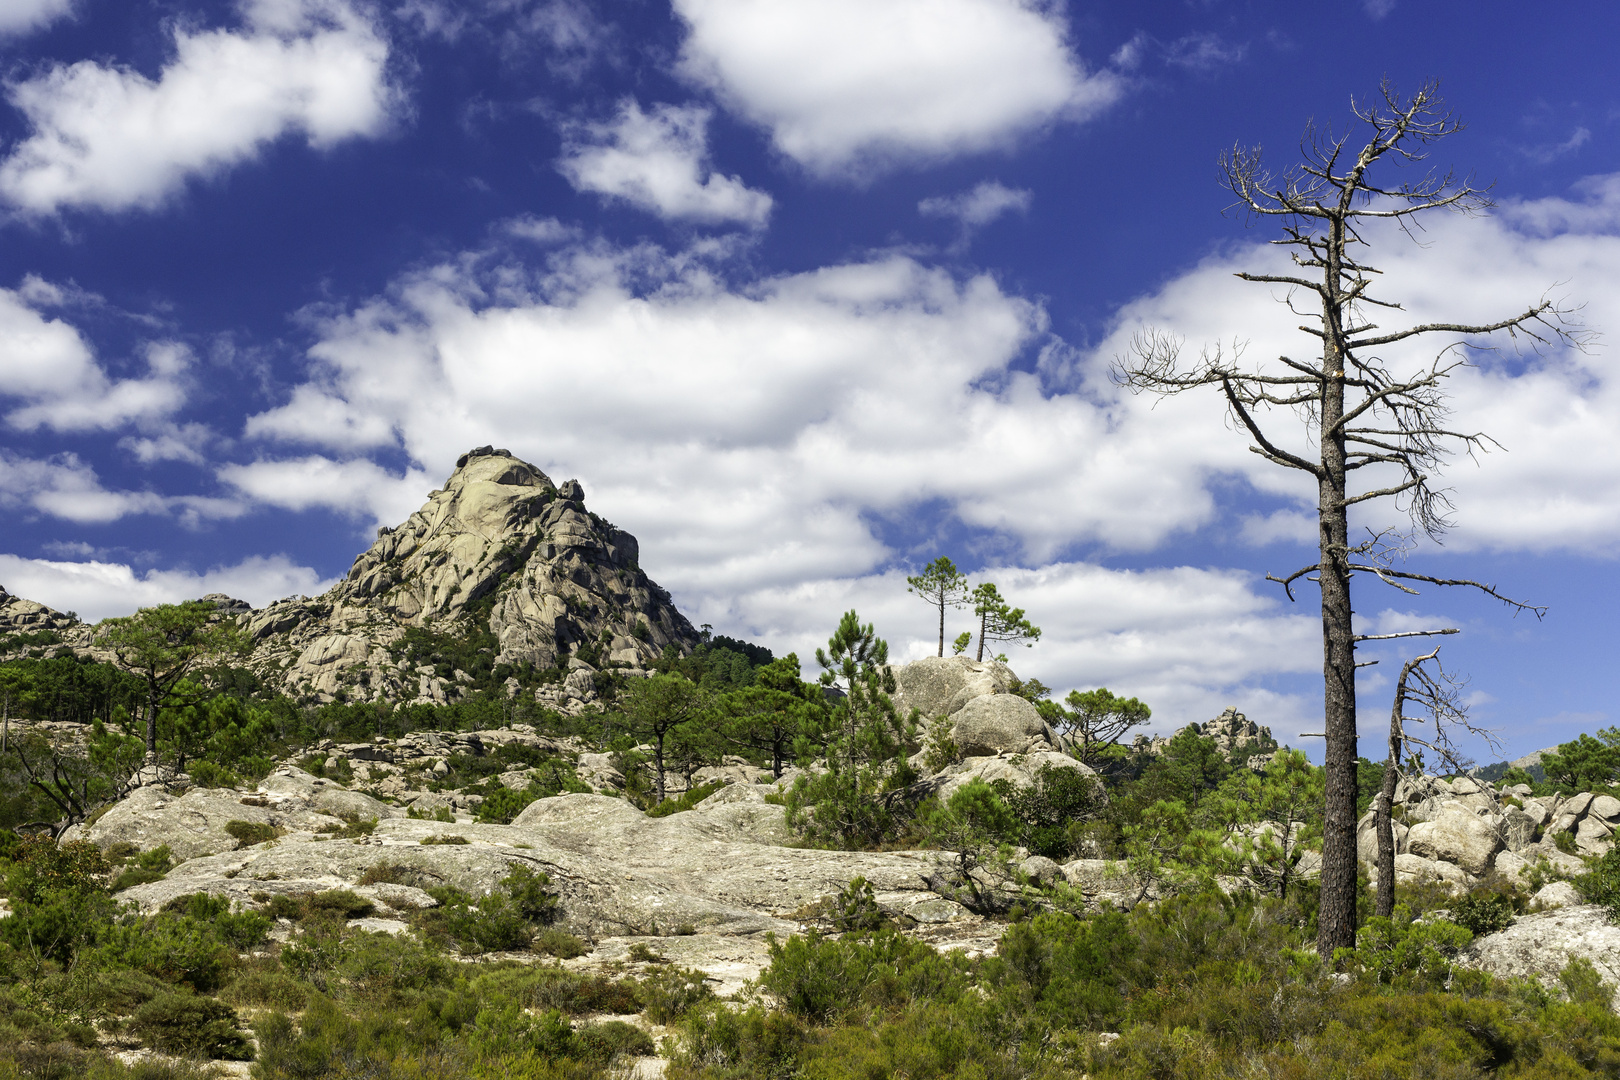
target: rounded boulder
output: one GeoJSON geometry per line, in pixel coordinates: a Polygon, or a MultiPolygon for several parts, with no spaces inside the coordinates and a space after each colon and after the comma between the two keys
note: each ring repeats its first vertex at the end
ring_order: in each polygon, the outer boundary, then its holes
{"type": "Polygon", "coordinates": [[[996,694],[976,698],[966,703],[955,715],[951,735],[960,758],[991,756],[1006,752],[1025,752],[1034,740],[1049,741],[1049,727],[1034,705],[1023,698],[1012,694],[996,694]]]}

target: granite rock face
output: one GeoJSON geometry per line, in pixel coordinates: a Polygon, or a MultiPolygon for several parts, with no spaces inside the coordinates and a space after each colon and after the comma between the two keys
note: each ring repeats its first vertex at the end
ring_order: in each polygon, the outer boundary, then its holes
{"type": "Polygon", "coordinates": [[[118,895],[147,912],[190,892],[218,893],[252,908],[269,896],[351,887],[397,912],[433,904],[422,888],[447,883],[477,895],[488,892],[518,864],[546,872],[559,894],[567,927],[587,935],[667,933],[682,925],[717,934],[793,933],[807,911],[837,895],[857,875],[871,882],[880,905],[935,924],[969,913],[935,894],[925,880],[953,858],[942,852],[862,853],[790,848],[781,806],[765,802],[766,785],[732,784],[689,811],[654,819],[619,798],[576,793],[533,802],[509,825],[383,817],[369,835],[357,839],[317,834],[314,827],[342,824],[315,809],[327,788],[319,779],[284,766],[253,793],[215,791],[166,801],[160,788],[141,789],[101,819],[87,837],[104,846],[126,839],[146,849],[167,842],[183,860],[165,879],[129,888],[118,895]],[[239,849],[232,838],[190,820],[202,812],[279,825],[290,830],[274,840],[239,849]],[[368,870],[384,864],[411,884],[357,886],[368,870]],[[436,843],[447,836],[466,842],[436,843]],[[115,825],[99,827],[116,814],[115,825]]]}
{"type": "MultiPolygon", "coordinates": [[[[585,509],[583,487],[575,480],[557,486],[543,472],[503,451],[485,447],[463,455],[450,479],[399,527],[380,529],[377,541],[357,558],[347,577],[318,599],[290,598],[240,617],[254,644],[251,666],[287,692],[327,700],[337,696],[442,702],[463,696],[471,679],[462,672],[409,664],[399,644],[409,629],[463,639],[487,634],[497,663],[548,669],[567,663],[582,646],[590,646],[598,663],[640,667],[670,644],[687,652],[700,638],[663,591],[640,570],[637,540],[585,509]]],[[[589,665],[572,673],[552,704],[590,700],[589,665]]]]}
{"type": "Polygon", "coordinates": [[[1492,867],[1496,853],[1502,848],[1503,842],[1496,823],[1462,806],[1448,806],[1431,819],[1412,826],[1406,840],[1406,849],[1415,855],[1450,862],[1472,876],[1480,876],[1492,867]]]}
{"type": "MultiPolygon", "coordinates": [[[[1193,723],[1168,736],[1150,737],[1144,734],[1136,735],[1131,747],[1138,752],[1161,754],[1174,736],[1189,730],[1197,734],[1213,739],[1218,750],[1224,755],[1230,756],[1247,748],[1258,750],[1265,746],[1276,746],[1270,728],[1256,724],[1234,708],[1228,707],[1217,717],[1203,724],[1193,723]]],[[[1272,755],[1257,754],[1248,761],[1248,766],[1258,771],[1265,768],[1272,755]]]]}
{"type": "Polygon", "coordinates": [[[1059,746],[1057,738],[1034,705],[1025,699],[1014,694],[993,694],[973,698],[953,714],[951,737],[961,758],[992,756],[1004,753],[1024,753],[1034,748],[1055,749],[1059,746]]]}
{"type": "Polygon", "coordinates": [[[929,657],[893,667],[898,691],[892,697],[902,717],[915,708],[926,722],[955,715],[971,701],[983,697],[1008,694],[1016,678],[1007,666],[998,662],[976,662],[965,656],[929,657]]]}
{"type": "MultiPolygon", "coordinates": [[[[1464,951],[1463,962],[1500,976],[1533,978],[1556,990],[1559,986],[1558,973],[1576,956],[1590,961],[1609,986],[1620,988],[1620,926],[1612,925],[1601,906],[1581,904],[1521,917],[1504,930],[1477,939],[1464,951]]],[[[1613,1004],[1620,1009],[1620,993],[1613,1004]]]]}
{"type": "Polygon", "coordinates": [[[29,634],[43,632],[54,632],[61,633],[83,628],[84,624],[72,615],[56,611],[42,604],[13,595],[0,585],[0,637],[16,634],[29,634]]]}

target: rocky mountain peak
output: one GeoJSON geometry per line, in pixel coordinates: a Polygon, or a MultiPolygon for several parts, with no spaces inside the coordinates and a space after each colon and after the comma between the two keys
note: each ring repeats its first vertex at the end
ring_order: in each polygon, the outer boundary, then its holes
{"type": "Polygon", "coordinates": [[[543,471],[503,450],[483,446],[461,456],[449,480],[400,526],[380,528],[376,542],[358,556],[346,577],[320,598],[283,600],[243,619],[256,643],[253,666],[291,691],[323,697],[389,697],[450,700],[471,688],[489,685],[492,677],[561,682],[567,667],[615,665],[639,668],[671,644],[684,652],[698,643],[698,634],[661,589],[640,570],[636,538],[586,509],[583,488],[576,479],[557,486],[543,471]]]}

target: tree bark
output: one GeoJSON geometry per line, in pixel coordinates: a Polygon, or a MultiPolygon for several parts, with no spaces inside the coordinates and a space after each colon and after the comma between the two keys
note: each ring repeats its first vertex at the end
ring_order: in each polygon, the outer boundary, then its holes
{"type": "Polygon", "coordinates": [[[1375,914],[1385,918],[1393,916],[1395,875],[1395,850],[1391,815],[1396,778],[1393,753],[1390,764],[1386,767],[1384,782],[1375,804],[1375,817],[1378,843],[1377,866],[1378,877],[1375,914]]]}
{"type": "Polygon", "coordinates": [[[945,630],[945,616],[946,602],[942,596],[939,602],[939,620],[938,651],[937,656],[942,658],[943,654],[945,630]]]}
{"type": "Polygon", "coordinates": [[[1333,220],[1324,277],[1323,315],[1324,349],[1322,378],[1319,492],[1319,569],[1324,645],[1325,793],[1321,906],[1319,911],[1318,952],[1328,962],[1336,949],[1355,946],[1357,857],[1355,848],[1356,766],[1357,757],[1354,634],[1350,587],[1345,433],[1342,424],[1345,403],[1344,304],[1340,290],[1344,222],[1333,220]]]}
{"type": "MultiPolygon", "coordinates": [[[[1419,659],[1406,663],[1397,682],[1392,710],[1387,761],[1380,792],[1375,805],[1375,822],[1378,843],[1377,864],[1378,877],[1375,914],[1385,918],[1393,916],[1394,898],[1394,861],[1395,857],[1392,822],[1392,810],[1401,748],[1404,737],[1404,713],[1410,673],[1423,661],[1419,659]]],[[[1437,713],[1436,728],[1440,727],[1437,713]]]]}

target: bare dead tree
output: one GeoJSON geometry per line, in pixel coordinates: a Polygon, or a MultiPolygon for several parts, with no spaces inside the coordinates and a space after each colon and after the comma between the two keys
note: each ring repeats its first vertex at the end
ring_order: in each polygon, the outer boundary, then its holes
{"type": "Polygon", "coordinates": [[[1445,381],[1468,361],[1480,338],[1502,332],[1535,348],[1584,342],[1571,322],[1572,311],[1544,298],[1516,315],[1486,324],[1423,323],[1386,330],[1372,316],[1403,310],[1398,302],[1371,294],[1379,271],[1363,257],[1368,227],[1392,222],[1410,235],[1418,216],[1434,210],[1476,214],[1492,205],[1486,192],[1449,173],[1430,172],[1404,185],[1373,181],[1374,171],[1421,162],[1429,145],[1461,129],[1430,81],[1406,100],[1386,81],[1373,105],[1351,105],[1359,124],[1343,135],[1308,127],[1302,146],[1303,162],[1275,177],[1263,167],[1259,150],[1235,148],[1220,159],[1225,182],[1247,216],[1281,219],[1283,237],[1271,242],[1290,248],[1297,274],[1239,273],[1244,280],[1286,287],[1288,308],[1312,320],[1298,328],[1312,337],[1320,358],[1279,357],[1274,366],[1240,364],[1242,348],[1205,350],[1197,362],[1182,362],[1180,339],[1151,329],[1135,337],[1129,355],[1116,361],[1115,378],[1134,392],[1171,395],[1202,387],[1219,388],[1231,417],[1252,440],[1251,450],[1275,465],[1309,474],[1317,484],[1318,561],[1278,580],[1293,600],[1293,584],[1303,577],[1320,587],[1323,634],[1326,792],[1318,950],[1324,958],[1355,943],[1356,666],[1351,579],[1363,573],[1410,594],[1418,583],[1475,588],[1521,612],[1545,610],[1507,597],[1486,583],[1414,573],[1394,565],[1405,548],[1386,531],[1352,547],[1348,531],[1349,508],[1380,499],[1394,500],[1421,532],[1436,538],[1450,525],[1451,502],[1432,479],[1452,453],[1488,450],[1496,445],[1488,436],[1452,424],[1445,381]],[[1379,349],[1438,337],[1447,339],[1430,360],[1397,375],[1379,349]],[[1261,423],[1275,410],[1288,410],[1303,424],[1314,450],[1295,452],[1261,423]],[[1354,130],[1366,133],[1359,150],[1351,149],[1354,130]],[[1294,307],[1299,294],[1312,298],[1311,309],[1294,307]]]}
{"type": "Polygon", "coordinates": [[[1378,845],[1376,915],[1388,917],[1394,913],[1395,850],[1391,812],[1404,751],[1410,757],[1414,747],[1429,750],[1451,772],[1462,773],[1474,764],[1459,748],[1454,739],[1459,730],[1486,740],[1493,750],[1500,750],[1494,733],[1472,723],[1460,694],[1465,681],[1443,668],[1438,648],[1406,662],[1398,679],[1391,714],[1388,753],[1382,786],[1374,805],[1376,832],[1378,845]],[[1433,724],[1432,733],[1425,739],[1413,734],[1408,724],[1433,724]],[[1408,706],[1428,715],[1407,716],[1408,706]]]}

